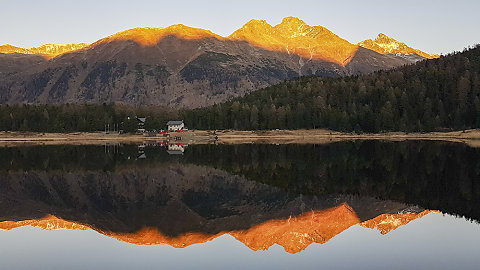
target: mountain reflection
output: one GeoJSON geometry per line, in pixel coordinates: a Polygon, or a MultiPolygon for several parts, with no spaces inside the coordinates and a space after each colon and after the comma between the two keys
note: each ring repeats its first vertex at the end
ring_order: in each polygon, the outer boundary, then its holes
{"type": "Polygon", "coordinates": [[[173,237],[164,234],[156,228],[146,227],[136,232],[128,233],[104,231],[92,226],[64,220],[51,215],[35,220],[11,221],[0,222],[0,230],[9,230],[20,227],[27,226],[37,227],[46,230],[58,230],[62,229],[79,230],[94,230],[100,233],[118,240],[139,245],[153,245],[164,244],[179,248],[183,248],[195,244],[207,242],[225,234],[229,234],[253,250],[266,250],[275,244],[282,246],[287,252],[292,253],[300,252],[313,243],[324,243],[351,226],[358,224],[367,228],[378,229],[384,234],[434,211],[426,210],[420,213],[386,214],[365,222],[359,222],[358,218],[348,205],[344,204],[335,208],[319,211],[312,211],[297,217],[290,217],[286,220],[271,220],[246,230],[220,232],[216,234],[210,234],[198,232],[190,232],[173,237]]]}
{"type": "Polygon", "coordinates": [[[46,229],[92,229],[119,240],[136,244],[166,244],[176,247],[182,247],[211,240],[228,233],[255,251],[267,249],[275,243],[283,246],[287,252],[299,252],[312,243],[324,243],[356,223],[368,228],[375,228],[384,234],[428,213],[432,208],[478,220],[478,210],[473,208],[479,197],[479,150],[458,144],[422,142],[343,142],[326,145],[191,145],[182,155],[169,155],[166,148],[145,145],[140,148],[147,158],[137,159],[139,147],[134,145],[111,146],[45,146],[0,148],[0,229],[6,230],[22,226],[34,226],[46,229]]]}

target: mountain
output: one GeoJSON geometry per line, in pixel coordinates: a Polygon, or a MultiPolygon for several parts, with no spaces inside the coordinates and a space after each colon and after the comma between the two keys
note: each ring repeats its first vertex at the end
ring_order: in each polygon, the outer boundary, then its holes
{"type": "Polygon", "coordinates": [[[310,60],[315,59],[333,62],[344,66],[350,62],[356,54],[358,47],[339,37],[327,29],[321,26],[315,26],[311,27],[301,20],[294,17],[288,17],[283,19],[282,23],[275,26],[270,26],[265,20],[251,20],[240,29],[234,32],[229,38],[235,40],[241,40],[246,41],[253,45],[273,51],[278,51],[285,52],[289,54],[296,54],[310,60]]]}
{"type": "Polygon", "coordinates": [[[25,69],[34,67],[41,64],[44,65],[48,64],[48,60],[44,57],[40,55],[34,54],[11,53],[8,54],[4,53],[0,53],[0,80],[5,77],[24,71],[25,69]]]}
{"type": "MultiPolygon", "coordinates": [[[[19,62],[13,59],[19,54],[0,54],[0,103],[8,104],[23,103],[107,103],[114,102],[134,104],[151,104],[194,108],[223,102],[251,91],[297,77],[314,75],[332,77],[362,74],[409,64],[417,60],[394,55],[385,55],[350,43],[321,26],[310,26],[297,18],[287,17],[279,25],[271,26],[264,21],[252,20],[228,37],[222,37],[206,30],[180,25],[174,25],[164,28],[137,28],[121,32],[100,40],[90,45],[65,53],[46,61],[29,64],[34,60],[19,62]]],[[[53,54],[65,52],[76,47],[51,47],[44,45],[37,52],[53,54]]],[[[14,52],[22,52],[21,48],[8,48],[14,52]]],[[[23,52],[34,52],[33,48],[23,52]]]]}
{"type": "Polygon", "coordinates": [[[237,129],[241,130],[304,129],[324,128],[340,131],[356,132],[415,131],[441,131],[475,129],[480,128],[480,44],[461,52],[419,62],[394,69],[381,71],[372,74],[339,78],[306,77],[288,81],[256,91],[244,96],[218,105],[185,112],[183,118],[194,129],[237,129]]]}
{"type": "Polygon", "coordinates": [[[104,43],[109,43],[117,41],[132,41],[143,46],[155,46],[164,38],[168,36],[175,36],[182,39],[189,40],[196,40],[208,38],[224,39],[220,36],[215,34],[210,31],[202,29],[189,27],[181,24],[178,24],[163,28],[136,28],[120,32],[98,41],[91,45],[95,46],[104,43]]]}
{"type": "Polygon", "coordinates": [[[8,44],[3,44],[5,45],[0,45],[0,53],[12,53],[29,54],[33,54],[31,50],[29,49],[18,47],[8,44]]]}
{"type": "Polygon", "coordinates": [[[408,56],[417,56],[417,57],[430,59],[439,58],[439,55],[435,54],[429,54],[419,50],[410,47],[405,44],[385,35],[386,34],[380,33],[375,40],[369,39],[358,43],[359,46],[375,51],[382,54],[396,54],[408,56]]]}
{"type": "Polygon", "coordinates": [[[27,54],[36,54],[41,55],[48,59],[53,58],[66,53],[74,51],[79,50],[90,45],[86,43],[79,43],[77,44],[45,44],[37,47],[33,47],[28,49],[14,46],[8,44],[0,45],[0,54],[12,53],[27,54]]]}

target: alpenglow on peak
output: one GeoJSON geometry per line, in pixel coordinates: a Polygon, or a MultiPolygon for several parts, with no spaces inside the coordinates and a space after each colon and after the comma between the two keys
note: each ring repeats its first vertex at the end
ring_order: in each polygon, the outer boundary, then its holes
{"type": "Polygon", "coordinates": [[[344,65],[348,63],[356,53],[358,46],[350,43],[336,35],[327,29],[321,26],[310,26],[303,21],[295,17],[285,17],[280,24],[273,26],[262,20],[251,20],[227,38],[234,40],[242,40],[259,47],[269,50],[281,51],[290,54],[296,54],[308,59],[317,59],[329,61],[344,65]]]}
{"type": "Polygon", "coordinates": [[[369,39],[358,43],[359,46],[375,51],[382,54],[391,54],[414,55],[418,55],[430,59],[437,58],[440,56],[436,54],[429,54],[414,48],[410,47],[404,43],[396,40],[382,33],[380,33],[375,40],[369,39]]]}

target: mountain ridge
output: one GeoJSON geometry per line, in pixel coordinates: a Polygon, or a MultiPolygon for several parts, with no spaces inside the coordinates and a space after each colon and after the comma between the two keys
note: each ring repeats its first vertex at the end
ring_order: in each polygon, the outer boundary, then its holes
{"type": "MultiPolygon", "coordinates": [[[[226,38],[209,31],[179,24],[161,28],[135,28],[117,33],[91,44],[82,44],[78,48],[73,45],[62,51],[51,46],[42,47],[42,52],[58,53],[47,61],[41,61],[36,54],[0,54],[0,104],[34,103],[39,104],[87,103],[119,103],[191,108],[201,107],[221,103],[261,88],[302,76],[338,77],[365,74],[409,64],[424,58],[412,58],[393,55],[386,55],[352,44],[322,26],[310,26],[298,18],[287,17],[279,25],[271,26],[266,21],[252,20],[226,38]]],[[[10,50],[21,52],[21,48],[10,46],[10,50]]]]}
{"type": "Polygon", "coordinates": [[[106,43],[114,41],[123,41],[127,40],[134,41],[139,44],[145,46],[151,46],[155,45],[163,38],[169,35],[174,35],[180,38],[189,40],[190,39],[199,39],[211,37],[219,39],[224,39],[224,38],[208,30],[186,26],[182,24],[176,24],[170,26],[161,28],[145,27],[139,27],[119,32],[97,41],[91,44],[90,46],[94,46],[102,43],[106,43]]]}
{"type": "Polygon", "coordinates": [[[163,38],[169,35],[174,35],[186,39],[199,39],[209,37],[216,38],[220,40],[243,40],[267,49],[273,49],[282,51],[299,50],[299,54],[310,59],[317,55],[322,59],[331,60],[341,63],[348,61],[359,46],[384,54],[390,53],[415,54],[427,58],[439,58],[438,54],[429,54],[410,47],[382,33],[374,40],[368,39],[357,44],[353,44],[335,34],[323,26],[311,26],[296,17],[285,17],[280,24],[273,26],[264,20],[252,19],[228,36],[222,36],[205,29],[192,27],[181,24],[176,24],[165,27],[138,27],[121,31],[91,43],[45,44],[30,48],[23,48],[8,44],[0,45],[0,53],[40,54],[52,58],[71,52],[103,43],[122,40],[130,40],[145,46],[152,46],[156,44],[163,38]],[[331,47],[341,45],[347,47],[341,56],[322,56],[320,51],[315,51],[315,48],[325,49],[327,45],[331,47]],[[320,36],[323,39],[315,44],[314,39],[320,36]],[[329,39],[330,44],[326,44],[325,39],[329,39]],[[400,48],[393,50],[395,46],[400,48]],[[290,39],[298,39],[293,41],[290,39]]]}
{"type": "Polygon", "coordinates": [[[44,44],[36,47],[28,48],[24,48],[15,46],[8,44],[0,45],[0,53],[13,53],[30,54],[34,54],[41,55],[48,59],[56,57],[66,53],[79,50],[84,48],[90,46],[90,44],[84,43],[70,43],[68,44],[44,44]]]}
{"type": "Polygon", "coordinates": [[[262,20],[251,20],[241,28],[232,33],[228,38],[236,40],[243,40],[265,49],[284,51],[289,54],[293,52],[310,60],[314,58],[331,61],[345,66],[352,58],[359,47],[341,38],[323,26],[310,26],[303,21],[295,17],[285,17],[280,24],[273,26],[262,20]]]}
{"type": "Polygon", "coordinates": [[[417,55],[429,59],[439,58],[440,56],[437,54],[430,54],[414,48],[410,47],[404,43],[390,37],[382,33],[380,33],[375,40],[369,39],[363,41],[358,43],[358,45],[363,47],[377,52],[383,54],[392,54],[413,55],[417,55]]]}

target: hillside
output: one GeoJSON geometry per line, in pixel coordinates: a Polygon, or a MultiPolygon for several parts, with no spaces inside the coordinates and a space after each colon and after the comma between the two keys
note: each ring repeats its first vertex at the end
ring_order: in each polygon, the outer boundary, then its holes
{"type": "Polygon", "coordinates": [[[412,63],[424,57],[410,58],[392,54],[386,55],[349,43],[322,26],[310,26],[296,18],[290,17],[285,19],[278,25],[272,26],[264,21],[252,20],[228,37],[222,37],[206,30],[180,25],[174,25],[164,28],[136,28],[112,35],[89,45],[83,44],[68,47],[42,46],[35,49],[45,58],[58,54],[49,60],[39,59],[39,55],[28,55],[36,50],[9,47],[3,52],[16,52],[0,54],[0,104],[32,103],[37,104],[87,103],[101,104],[113,102],[140,105],[158,105],[193,108],[220,103],[264,87],[302,76],[315,76],[334,77],[363,74],[412,63]],[[24,58],[18,62],[19,54],[24,58]]]}
{"type": "Polygon", "coordinates": [[[333,130],[364,132],[399,131],[430,131],[434,130],[476,128],[480,128],[480,45],[474,48],[435,59],[418,62],[416,64],[387,71],[381,71],[370,75],[335,78],[307,77],[286,82],[260,90],[245,96],[220,105],[185,112],[184,118],[191,128],[202,129],[243,129],[247,130],[268,129],[328,128],[333,130]]]}

